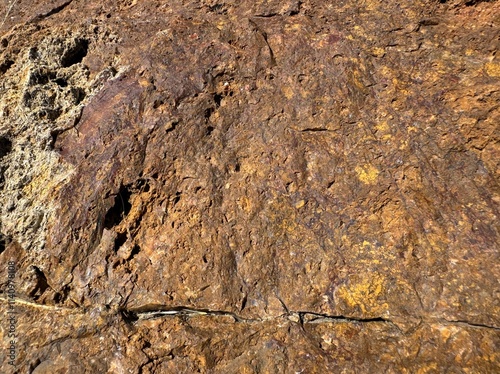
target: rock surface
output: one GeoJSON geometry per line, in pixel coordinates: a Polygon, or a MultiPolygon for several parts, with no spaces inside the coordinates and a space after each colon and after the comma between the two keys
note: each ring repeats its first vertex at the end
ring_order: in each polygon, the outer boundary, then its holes
{"type": "Polygon", "coordinates": [[[282,1],[82,1],[72,0],[32,1],[0,0],[0,257],[1,373],[378,373],[491,373],[500,371],[499,211],[500,207],[500,3],[496,1],[282,1]],[[16,328],[14,365],[9,364],[10,327],[16,328]],[[15,262],[14,297],[10,294],[8,262],[15,262]],[[13,309],[17,313],[14,325],[7,322],[13,309]]]}

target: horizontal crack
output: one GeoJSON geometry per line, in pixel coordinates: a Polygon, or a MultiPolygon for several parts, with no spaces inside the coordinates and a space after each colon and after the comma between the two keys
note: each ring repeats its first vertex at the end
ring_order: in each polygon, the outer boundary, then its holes
{"type": "Polygon", "coordinates": [[[302,132],[325,132],[330,131],[329,129],[320,127],[316,127],[314,128],[307,128],[299,130],[302,132]]]}
{"type": "Polygon", "coordinates": [[[292,127],[287,127],[290,129],[294,131],[305,133],[325,132],[335,132],[335,131],[328,128],[322,127],[317,127],[301,128],[303,129],[292,127]]]}
{"type": "Polygon", "coordinates": [[[145,306],[128,310],[124,309],[120,311],[126,320],[130,322],[135,322],[141,320],[145,320],[159,318],[163,317],[188,316],[225,316],[233,318],[237,322],[247,322],[258,321],[260,320],[242,318],[234,313],[225,311],[202,309],[197,309],[181,306],[174,307],[158,306],[145,306]]]}
{"type": "MultiPolygon", "coordinates": [[[[181,306],[174,307],[160,306],[145,306],[128,310],[122,308],[121,312],[126,321],[133,323],[143,320],[155,319],[166,317],[177,317],[182,316],[186,317],[205,316],[222,316],[231,317],[235,322],[252,323],[256,323],[263,322],[279,318],[287,318],[292,321],[302,324],[333,323],[386,323],[397,326],[391,319],[380,317],[376,317],[364,318],[340,315],[330,315],[307,311],[289,311],[279,316],[267,318],[263,317],[255,318],[244,318],[232,312],[216,310],[202,309],[198,309],[181,306]]],[[[459,320],[454,321],[439,319],[432,320],[426,319],[421,319],[421,323],[428,324],[443,324],[462,325],[474,328],[484,328],[496,330],[500,330],[499,327],[459,320]]]]}
{"type": "Polygon", "coordinates": [[[470,327],[483,328],[496,330],[500,331],[500,327],[489,325],[478,323],[471,322],[464,320],[445,320],[447,323],[459,325],[465,325],[470,327]]]}
{"type": "Polygon", "coordinates": [[[334,322],[362,323],[379,322],[392,323],[392,321],[385,319],[381,317],[365,318],[350,317],[341,315],[330,315],[311,312],[307,311],[303,312],[294,312],[298,314],[302,321],[309,323],[334,322]]]}
{"type": "MultiPolygon", "coordinates": [[[[118,311],[126,322],[133,323],[144,320],[171,317],[221,316],[230,317],[236,322],[251,323],[259,323],[280,318],[287,318],[292,321],[302,324],[335,323],[387,323],[392,325],[396,325],[390,318],[378,317],[364,318],[340,315],[330,315],[307,311],[289,311],[281,315],[272,317],[246,318],[240,316],[235,313],[227,311],[204,309],[192,308],[184,306],[178,306],[172,307],[160,305],[148,305],[131,309],[119,309],[118,311]]],[[[9,299],[5,297],[0,297],[0,302],[13,302],[17,305],[39,309],[55,311],[68,311],[74,313],[86,314],[88,309],[65,307],[40,304],[19,298],[9,299]]],[[[449,320],[441,318],[430,319],[426,318],[421,318],[421,323],[429,325],[433,324],[446,325],[462,326],[500,331],[500,327],[496,326],[473,322],[465,320],[449,320]]],[[[108,310],[107,307],[102,310],[108,310]]]]}
{"type": "Polygon", "coordinates": [[[261,322],[277,318],[287,318],[293,321],[302,323],[340,322],[355,323],[363,323],[378,322],[393,323],[381,317],[369,318],[359,318],[344,316],[335,316],[305,311],[290,311],[277,317],[265,318],[244,318],[232,312],[216,310],[202,309],[197,309],[181,306],[176,307],[156,306],[145,306],[128,310],[122,308],[121,312],[125,319],[129,322],[167,317],[185,316],[189,317],[196,316],[224,316],[233,318],[237,322],[261,322]]]}

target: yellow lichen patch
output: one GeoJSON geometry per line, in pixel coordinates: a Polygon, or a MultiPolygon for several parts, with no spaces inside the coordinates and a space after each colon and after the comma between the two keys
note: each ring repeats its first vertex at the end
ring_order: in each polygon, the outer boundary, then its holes
{"type": "Polygon", "coordinates": [[[390,133],[390,128],[387,122],[385,121],[383,121],[375,126],[376,131],[377,131],[377,135],[379,135],[378,133],[379,133],[383,136],[379,137],[383,140],[386,140],[391,138],[392,137],[390,133]]]}
{"type": "Polygon", "coordinates": [[[357,166],[355,169],[356,172],[360,181],[366,184],[372,184],[376,181],[379,174],[379,173],[378,169],[371,165],[366,165],[362,166],[357,166]]]}
{"type": "Polygon", "coordinates": [[[291,87],[287,86],[286,86],[282,88],[282,91],[285,96],[287,99],[291,99],[294,95],[294,93],[291,87]]]}
{"type": "Polygon", "coordinates": [[[361,72],[359,70],[355,70],[353,73],[353,81],[356,86],[360,89],[363,90],[365,89],[365,85],[363,84],[361,80],[362,78],[361,72]]]}
{"type": "Polygon", "coordinates": [[[223,20],[221,20],[216,23],[216,27],[220,30],[222,30],[226,28],[227,24],[228,23],[223,20]]]}
{"type": "Polygon", "coordinates": [[[441,337],[444,342],[448,341],[448,340],[452,335],[452,334],[456,332],[454,328],[453,329],[447,326],[443,326],[440,330],[441,337]]]}
{"type": "Polygon", "coordinates": [[[385,121],[383,121],[375,126],[375,129],[378,131],[385,133],[389,132],[390,129],[388,123],[385,121]]]}
{"type": "Polygon", "coordinates": [[[385,280],[380,274],[367,273],[357,275],[350,279],[349,284],[343,285],[337,289],[336,296],[346,304],[350,308],[358,308],[364,314],[379,315],[386,311],[388,307],[387,303],[382,302],[379,300],[382,295],[383,297],[385,280]]]}
{"type": "Polygon", "coordinates": [[[437,371],[438,368],[436,363],[434,362],[435,363],[430,363],[424,366],[422,366],[418,369],[417,374],[422,374],[438,372],[437,371]]]}
{"type": "Polygon", "coordinates": [[[380,6],[379,2],[377,1],[368,1],[363,5],[365,5],[365,9],[370,12],[378,10],[378,9],[380,6]]]}
{"type": "Polygon", "coordinates": [[[488,75],[494,77],[500,77],[500,64],[491,62],[485,65],[485,68],[488,75]]]}
{"type": "Polygon", "coordinates": [[[286,31],[300,31],[302,29],[302,25],[300,24],[293,24],[289,25],[286,25],[285,28],[286,31]]]}
{"type": "Polygon", "coordinates": [[[237,203],[240,208],[241,209],[246,212],[248,213],[252,211],[253,206],[252,202],[248,197],[244,196],[241,197],[241,198],[237,200],[237,203]]]}
{"type": "Polygon", "coordinates": [[[385,49],[380,47],[374,47],[371,52],[373,56],[378,57],[383,57],[385,54],[385,49]]]}
{"type": "Polygon", "coordinates": [[[382,66],[380,69],[380,71],[382,75],[387,77],[388,76],[393,75],[393,71],[388,67],[386,66],[382,66]]]}
{"type": "Polygon", "coordinates": [[[301,200],[299,201],[295,204],[296,209],[297,208],[298,209],[304,206],[305,205],[305,201],[303,200],[301,200]]]}
{"type": "Polygon", "coordinates": [[[141,87],[146,88],[152,85],[151,84],[151,83],[149,79],[143,78],[141,78],[138,80],[138,84],[139,83],[141,87]]]}

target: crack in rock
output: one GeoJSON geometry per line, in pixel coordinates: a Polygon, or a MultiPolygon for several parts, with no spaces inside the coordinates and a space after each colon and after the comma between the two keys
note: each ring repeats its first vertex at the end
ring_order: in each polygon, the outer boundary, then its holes
{"type": "MultiPolygon", "coordinates": [[[[373,317],[367,318],[339,315],[332,315],[324,314],[308,311],[288,311],[287,313],[274,317],[245,318],[232,312],[217,310],[199,309],[181,306],[175,307],[156,307],[158,308],[143,307],[135,308],[130,310],[122,309],[121,312],[125,319],[129,322],[135,323],[140,321],[166,317],[177,317],[181,316],[186,317],[207,316],[230,317],[236,322],[253,323],[265,322],[271,320],[285,318],[301,324],[308,323],[316,324],[321,323],[383,323],[396,324],[391,319],[380,317],[373,317]]],[[[500,330],[500,327],[460,320],[426,319],[421,319],[421,323],[426,324],[440,324],[463,325],[475,328],[484,328],[496,330],[500,330]]]]}
{"type": "Polygon", "coordinates": [[[63,10],[73,2],[73,0],[68,0],[60,5],[51,9],[50,11],[37,15],[30,20],[29,23],[33,22],[37,22],[47,18],[62,11],[63,10]]]}
{"type": "MultiPolygon", "coordinates": [[[[202,316],[221,317],[231,317],[235,322],[252,323],[259,323],[277,319],[286,318],[293,322],[304,324],[308,323],[312,324],[329,323],[384,323],[395,324],[393,320],[383,317],[371,317],[367,318],[339,315],[331,315],[308,311],[289,311],[278,316],[268,317],[246,318],[232,312],[220,310],[214,310],[199,308],[193,308],[186,306],[153,306],[148,305],[131,309],[119,309],[118,312],[127,323],[137,323],[141,321],[169,317],[198,317],[202,316]]],[[[15,303],[27,307],[56,311],[69,311],[75,313],[85,314],[92,313],[96,310],[109,310],[109,306],[99,306],[90,310],[86,308],[76,307],[72,308],[52,305],[46,305],[18,298],[14,298],[15,303]]],[[[413,317],[420,320],[420,324],[434,324],[464,326],[474,328],[480,328],[500,331],[500,327],[486,324],[473,322],[465,320],[452,320],[436,318],[432,319],[421,317],[413,317]]],[[[5,302],[11,301],[4,297],[0,297],[0,301],[5,302]]]]}

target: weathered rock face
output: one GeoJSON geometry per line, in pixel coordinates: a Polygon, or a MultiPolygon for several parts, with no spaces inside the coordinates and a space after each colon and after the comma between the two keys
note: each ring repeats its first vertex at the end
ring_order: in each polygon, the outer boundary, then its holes
{"type": "Polygon", "coordinates": [[[197,1],[21,2],[3,0],[0,12],[0,147],[1,257],[2,372],[65,373],[156,373],[495,372],[500,370],[499,228],[500,96],[500,4],[495,1],[337,1],[197,1]],[[15,359],[9,358],[9,328],[15,328],[15,359]],[[12,310],[18,314],[15,324],[7,322],[12,310]],[[15,263],[16,272],[9,271],[7,263],[15,263]]]}

